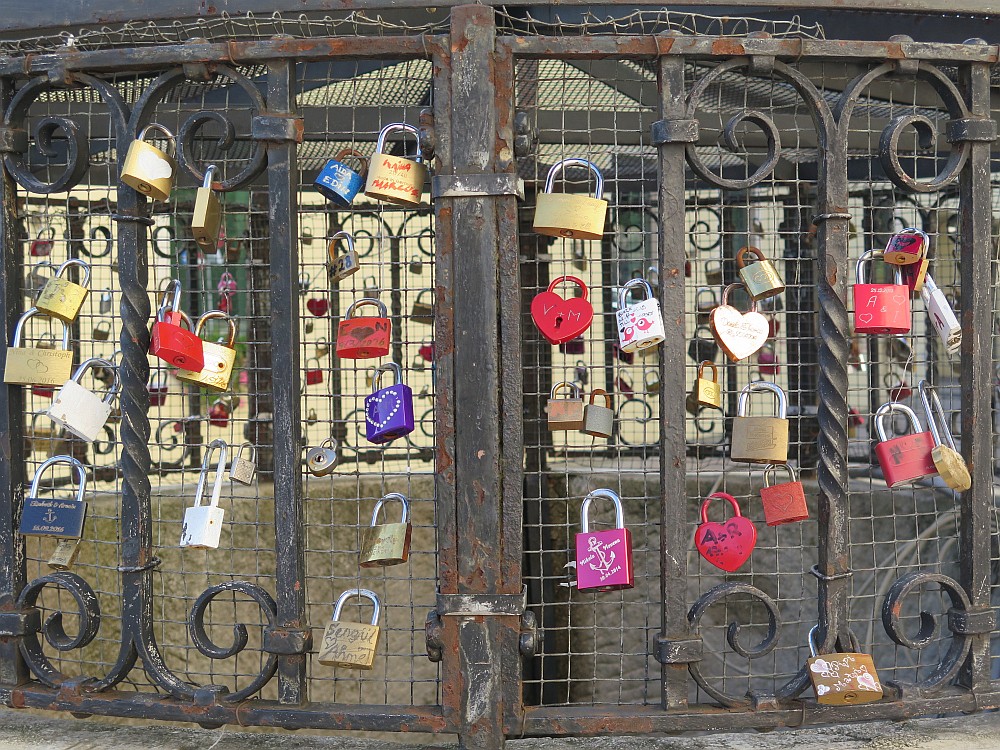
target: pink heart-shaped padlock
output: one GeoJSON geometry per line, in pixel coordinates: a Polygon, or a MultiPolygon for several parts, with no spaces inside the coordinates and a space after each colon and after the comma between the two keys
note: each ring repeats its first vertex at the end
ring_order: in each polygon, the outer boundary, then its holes
{"type": "Polygon", "coordinates": [[[564,343],[580,335],[590,327],[593,317],[593,309],[588,299],[588,288],[581,279],[571,276],[559,276],[550,283],[547,290],[535,296],[531,304],[531,315],[535,325],[549,343],[555,345],[564,343]],[[565,299],[552,290],[563,281],[573,282],[582,289],[582,296],[565,299]]]}
{"type": "Polygon", "coordinates": [[[327,314],[329,307],[329,301],[324,298],[310,298],[306,304],[307,308],[314,316],[321,317],[327,314]]]}
{"type": "Polygon", "coordinates": [[[726,572],[736,572],[750,556],[755,545],[757,533],[754,524],[747,518],[742,516],[737,501],[732,495],[722,492],[715,492],[703,502],[701,510],[701,523],[696,530],[695,543],[700,554],[710,563],[726,572]],[[714,498],[720,498],[729,502],[735,514],[724,523],[710,522],[707,517],[708,507],[714,498]]]}

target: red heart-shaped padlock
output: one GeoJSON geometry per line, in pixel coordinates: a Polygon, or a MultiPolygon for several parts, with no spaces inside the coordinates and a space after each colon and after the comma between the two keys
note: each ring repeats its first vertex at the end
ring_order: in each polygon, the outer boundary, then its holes
{"type": "Polygon", "coordinates": [[[711,564],[727,572],[736,572],[750,556],[756,543],[756,528],[750,519],[742,516],[737,501],[732,495],[716,491],[703,502],[701,510],[701,523],[696,530],[695,543],[700,554],[711,564]],[[708,507],[714,498],[720,498],[729,502],[734,512],[733,516],[723,523],[709,522],[707,516],[708,507]]]}
{"type": "Polygon", "coordinates": [[[324,298],[310,298],[306,304],[307,308],[314,316],[321,317],[327,314],[329,307],[329,301],[324,298]]]}
{"type": "Polygon", "coordinates": [[[531,315],[538,329],[549,343],[555,345],[561,344],[579,336],[590,327],[593,317],[593,309],[588,299],[588,288],[581,279],[571,276],[560,276],[553,280],[546,291],[535,296],[531,304],[531,315]],[[552,290],[563,281],[569,281],[578,285],[582,291],[582,296],[564,299],[552,290]]]}

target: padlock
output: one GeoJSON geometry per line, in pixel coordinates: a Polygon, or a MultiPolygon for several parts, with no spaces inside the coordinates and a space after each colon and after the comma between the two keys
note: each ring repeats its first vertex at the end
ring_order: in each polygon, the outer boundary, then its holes
{"type": "Polygon", "coordinates": [[[584,245],[580,243],[574,243],[574,246],[572,250],[572,263],[573,267],[580,271],[586,271],[588,264],[584,245]]]}
{"type": "Polygon", "coordinates": [[[883,252],[883,260],[888,263],[900,266],[916,264],[926,257],[929,244],[929,237],[925,232],[913,227],[907,227],[892,236],[889,240],[883,252]]]}
{"type": "Polygon", "coordinates": [[[104,320],[106,321],[101,321],[93,328],[92,333],[94,340],[99,341],[105,341],[109,340],[111,332],[111,322],[104,320]]]}
{"type": "Polygon", "coordinates": [[[106,315],[111,313],[113,309],[113,297],[110,289],[105,289],[102,293],[99,302],[99,314],[106,315]]]}
{"type": "Polygon", "coordinates": [[[701,507],[701,522],[695,531],[695,545],[699,553],[708,562],[718,568],[731,573],[737,570],[749,559],[756,543],[757,533],[756,528],[749,518],[742,516],[738,503],[732,495],[722,492],[714,492],[706,498],[701,507]],[[707,515],[709,506],[715,498],[726,500],[733,510],[733,515],[723,523],[709,521],[707,515]]]}
{"type": "Polygon", "coordinates": [[[60,321],[63,327],[62,349],[30,348],[20,347],[26,321],[40,312],[33,306],[21,316],[15,328],[12,346],[8,348],[3,382],[10,384],[51,386],[60,386],[69,379],[72,371],[73,352],[70,348],[70,330],[67,323],[60,321]]]}
{"type": "Polygon", "coordinates": [[[370,527],[365,530],[362,543],[359,567],[368,567],[389,566],[404,563],[408,559],[412,528],[409,518],[409,505],[406,497],[399,493],[393,492],[382,497],[374,506],[370,527]],[[385,504],[396,500],[401,506],[401,517],[399,523],[378,524],[378,517],[385,504]]]}
{"type": "Polygon", "coordinates": [[[585,341],[583,336],[581,335],[560,344],[559,345],[559,352],[563,354],[576,355],[585,353],[585,341]]]}
{"type": "Polygon", "coordinates": [[[433,363],[435,355],[435,346],[433,341],[428,344],[424,344],[418,348],[418,355],[424,358],[424,360],[430,363],[433,363]]]}
{"type": "Polygon", "coordinates": [[[888,392],[890,400],[895,401],[902,401],[908,399],[912,394],[912,389],[909,385],[904,377],[895,376],[892,372],[886,372],[883,378],[883,382],[888,392]]]}
{"type": "Polygon", "coordinates": [[[305,295],[311,287],[311,275],[306,270],[299,273],[299,295],[305,295]]]}
{"type": "Polygon", "coordinates": [[[422,289],[417,295],[412,307],[411,312],[410,319],[414,322],[430,325],[434,325],[434,306],[433,302],[422,301],[423,295],[429,295],[432,290],[428,289],[422,289]]]}
{"type": "Polygon", "coordinates": [[[192,329],[194,328],[188,316],[180,308],[181,286],[178,280],[172,278],[166,286],[151,333],[150,353],[174,366],[192,371],[199,371],[205,367],[204,343],[192,329]],[[188,324],[189,330],[180,327],[181,322],[188,324]],[[173,289],[173,299],[168,300],[173,289]]]}
{"type": "Polygon", "coordinates": [[[154,201],[166,201],[170,195],[177,166],[174,158],[164,151],[152,145],[145,140],[147,134],[152,130],[160,131],[166,138],[169,144],[174,145],[174,136],[168,129],[156,122],[143,128],[136,139],[130,145],[122,168],[121,181],[154,201]]]}
{"type": "Polygon", "coordinates": [[[750,246],[745,246],[738,251],[736,259],[740,277],[750,296],[754,301],[758,301],[777,296],[785,290],[785,285],[773,264],[763,253],[760,249],[750,246]],[[748,253],[757,257],[756,262],[747,263],[745,257],[748,253]]]}
{"type": "Polygon", "coordinates": [[[700,406],[722,410],[721,387],[718,378],[718,370],[714,362],[707,360],[700,363],[692,395],[693,401],[700,406]],[[704,371],[707,366],[713,371],[711,380],[705,377],[704,371]]]}
{"type": "Polygon", "coordinates": [[[350,305],[343,320],[339,323],[336,351],[337,357],[355,359],[378,358],[389,353],[392,326],[384,304],[378,300],[365,297],[356,301],[350,305]],[[375,306],[379,312],[377,317],[354,317],[355,310],[367,306],[375,306]]]}
{"type": "Polygon", "coordinates": [[[696,328],[694,335],[688,347],[688,355],[692,360],[700,362],[705,361],[714,361],[718,354],[719,348],[709,326],[705,325],[701,325],[696,328]],[[703,336],[702,333],[707,333],[709,336],[703,336]]]}
{"type": "Polygon", "coordinates": [[[113,400],[117,394],[120,386],[118,369],[107,360],[99,358],[90,358],[81,363],[72,376],[59,390],[47,413],[54,423],[65,428],[78,437],[88,442],[92,442],[98,438],[111,412],[113,400]],[[81,385],[80,381],[87,370],[98,365],[111,369],[114,373],[114,381],[103,398],[81,385]]]}
{"type": "Polygon", "coordinates": [[[318,422],[318,416],[316,411],[314,408],[310,408],[307,413],[304,421],[306,425],[310,426],[318,422]]]}
{"type": "Polygon", "coordinates": [[[54,278],[48,280],[37,300],[35,306],[39,311],[69,323],[75,320],[90,291],[88,287],[90,281],[91,271],[90,265],[82,260],[71,258],[60,265],[54,278]],[[82,285],[74,283],[62,275],[69,266],[79,266],[85,271],[82,285]]]}
{"type": "Polygon", "coordinates": [[[366,437],[368,441],[377,444],[384,444],[414,431],[413,400],[411,388],[403,383],[401,368],[397,363],[391,362],[382,365],[377,369],[372,385],[372,393],[365,397],[366,437]],[[380,387],[381,377],[386,372],[392,372],[394,376],[394,383],[384,388],[380,387]]]}
{"type": "Polygon", "coordinates": [[[625,373],[620,371],[617,376],[615,382],[615,388],[628,400],[635,398],[634,388],[631,380],[625,373]]]}
{"type": "Polygon", "coordinates": [[[911,297],[918,295],[922,290],[929,266],[929,259],[926,256],[917,263],[902,266],[902,279],[904,284],[909,288],[911,297]]]}
{"type": "Polygon", "coordinates": [[[619,347],[624,351],[631,352],[647,349],[661,343],[665,337],[664,327],[658,300],[654,299],[651,285],[643,279],[631,279],[620,288],[618,297],[619,303],[616,318],[618,331],[619,347]],[[633,305],[628,305],[628,294],[633,289],[645,290],[645,299],[633,305]]]}
{"type": "Polygon", "coordinates": [[[733,421],[730,455],[732,461],[746,463],[788,463],[788,438],[789,424],[786,418],[786,399],[783,390],[775,384],[764,381],[754,381],[743,387],[738,400],[737,414],[733,421]],[[777,404],[777,416],[749,416],[750,397],[752,393],[766,391],[774,393],[777,404]]]}
{"type": "Polygon", "coordinates": [[[373,274],[365,278],[363,290],[364,296],[368,298],[378,298],[380,290],[377,278],[373,274]]]}
{"type": "Polygon", "coordinates": [[[706,315],[711,313],[719,304],[715,290],[707,287],[702,287],[697,289],[695,296],[695,306],[697,314],[706,315]]]}
{"type": "Polygon", "coordinates": [[[744,313],[727,303],[731,290],[743,287],[743,284],[731,284],[724,289],[721,304],[712,311],[710,319],[710,327],[716,341],[730,359],[735,362],[751,356],[763,347],[768,338],[769,326],[767,318],[757,311],[757,302],[751,299],[749,312],[744,313]]]}
{"type": "Polygon", "coordinates": [[[633,364],[635,357],[635,353],[623,350],[618,343],[613,343],[612,346],[613,353],[617,360],[625,364],[633,364]]]}
{"type": "Polygon", "coordinates": [[[223,398],[218,398],[211,404],[208,415],[209,419],[209,425],[213,427],[224,428],[228,426],[230,416],[232,410],[229,404],[223,398]]]}
{"type": "Polygon", "coordinates": [[[415,371],[423,371],[425,368],[425,363],[422,357],[418,355],[414,355],[411,361],[411,369],[415,371]]]}
{"type": "Polygon", "coordinates": [[[610,489],[597,489],[587,494],[581,506],[580,532],[575,535],[576,586],[580,590],[610,591],[634,587],[632,539],[630,532],[624,525],[624,513],[620,497],[610,489]],[[590,532],[589,510],[593,500],[599,498],[610,500],[615,508],[616,525],[614,529],[590,532]]]}
{"type": "Polygon", "coordinates": [[[222,218],[222,206],[216,193],[213,189],[213,177],[218,170],[215,164],[210,164],[206,167],[202,186],[197,189],[191,224],[192,233],[197,244],[205,253],[216,252],[222,218]]]}
{"type": "Polygon", "coordinates": [[[798,481],[792,467],[786,464],[769,464],[764,469],[763,473],[764,485],[760,492],[765,517],[766,525],[775,526],[808,519],[809,515],[802,483],[798,481]],[[788,481],[776,484],[771,484],[771,479],[776,469],[784,469],[790,477],[788,481]]]}
{"type": "Polygon", "coordinates": [[[909,289],[902,282],[900,266],[893,266],[896,279],[895,284],[868,284],[865,279],[864,264],[881,255],[873,251],[867,251],[861,255],[856,265],[857,282],[852,288],[854,307],[854,322],[855,332],[861,334],[900,334],[909,332],[911,327],[911,313],[909,289]]]}
{"type": "Polygon", "coordinates": [[[304,332],[307,334],[311,334],[314,329],[314,322],[310,319],[306,319],[304,322],[304,332]]]}
{"type": "Polygon", "coordinates": [[[545,292],[541,292],[533,298],[530,308],[532,318],[539,331],[550,344],[562,344],[580,336],[590,327],[593,319],[593,308],[588,299],[588,289],[585,283],[577,277],[569,276],[560,276],[552,280],[545,292]],[[555,287],[565,281],[576,284],[582,292],[582,296],[565,299],[554,291],[555,287]]]}
{"type": "Polygon", "coordinates": [[[44,398],[53,398],[55,393],[55,388],[51,386],[45,386],[33,385],[31,389],[32,394],[44,398]]]}
{"type": "Polygon", "coordinates": [[[577,360],[574,369],[574,380],[584,387],[588,382],[589,377],[587,364],[582,360],[577,360]]]}
{"type": "Polygon", "coordinates": [[[168,376],[166,370],[158,370],[151,373],[147,388],[149,393],[150,402],[150,406],[157,407],[163,406],[166,402],[168,394],[168,376]]]}
{"type": "Polygon", "coordinates": [[[231,463],[229,475],[231,481],[235,481],[245,485],[252,484],[256,471],[256,448],[251,442],[245,442],[240,446],[236,456],[231,463]],[[243,451],[249,447],[250,455],[249,459],[243,457],[243,451]]]}
{"type": "Polygon", "coordinates": [[[398,205],[407,206],[419,206],[428,169],[424,163],[419,131],[414,126],[404,123],[394,123],[386,126],[379,133],[375,150],[368,171],[365,189],[366,196],[398,205]],[[416,152],[414,158],[409,159],[384,153],[387,136],[393,132],[411,133],[416,141],[416,152]]]}
{"type": "Polygon", "coordinates": [[[81,539],[66,538],[59,540],[47,563],[50,568],[61,571],[70,569],[74,564],[78,555],[81,539]]]}
{"type": "Polygon", "coordinates": [[[49,260],[36,263],[26,275],[24,289],[24,293],[27,298],[32,300],[35,299],[55,273],[49,274],[55,271],[55,267],[49,260]]]}
{"type": "Polygon", "coordinates": [[[304,374],[304,379],[305,385],[314,385],[323,383],[323,370],[317,357],[313,357],[306,360],[304,374]],[[315,362],[315,366],[310,367],[310,362],[315,362]]]}
{"type": "Polygon", "coordinates": [[[39,419],[44,416],[44,412],[34,412],[29,424],[25,430],[24,435],[25,444],[27,452],[44,452],[48,451],[53,455],[52,451],[63,434],[64,430],[54,428],[49,422],[43,426],[38,423],[39,419]]]}
{"type": "Polygon", "coordinates": [[[58,455],[47,459],[36,470],[22,508],[19,533],[24,536],[46,536],[77,539],[81,537],[87,510],[85,495],[87,480],[85,467],[76,459],[66,455],[58,455]],[[77,483],[75,500],[39,497],[39,483],[42,476],[49,467],[65,463],[71,467],[77,483]]]}
{"type": "Polygon", "coordinates": [[[412,254],[408,267],[410,274],[418,275],[422,273],[423,269],[423,260],[419,254],[412,254]]]}
{"type": "Polygon", "coordinates": [[[329,159],[319,173],[314,182],[314,187],[325,197],[336,205],[343,208],[350,207],[364,184],[364,177],[367,171],[368,163],[361,153],[349,148],[345,148],[329,159]],[[355,161],[359,166],[358,171],[353,170],[345,163],[349,160],[355,161]]]}
{"type": "MultiPolygon", "coordinates": [[[[723,284],[724,277],[722,260],[717,259],[710,259],[705,264],[705,277],[706,283],[714,286],[723,284]]],[[[712,307],[716,306],[713,303],[712,307]]]]}
{"type": "Polygon", "coordinates": [[[578,387],[572,383],[565,381],[553,384],[547,404],[547,422],[549,431],[580,430],[584,425],[584,404],[578,387]],[[556,394],[565,388],[570,389],[571,397],[567,398],[557,398],[556,394]]]}
{"type": "Polygon", "coordinates": [[[206,450],[196,489],[194,506],[185,509],[179,546],[203,549],[215,549],[219,546],[225,510],[219,506],[223,478],[227,459],[228,447],[225,441],[217,439],[211,442],[206,450]],[[211,456],[218,449],[219,456],[215,469],[216,475],[210,502],[207,506],[202,504],[205,487],[211,466],[211,456]]]}
{"type": "Polygon", "coordinates": [[[591,394],[589,403],[584,408],[582,432],[591,436],[606,438],[612,435],[614,428],[614,416],[612,398],[604,389],[595,389],[591,394]],[[594,404],[599,394],[604,397],[605,405],[594,404]]]}
{"type": "Polygon", "coordinates": [[[318,655],[318,662],[323,665],[368,670],[372,669],[377,648],[380,631],[378,624],[380,611],[379,599],[375,593],[367,589],[355,588],[343,592],[337,600],[331,621],[326,627],[318,655]],[[350,598],[367,598],[373,603],[373,612],[370,624],[359,623],[340,620],[344,605],[350,598]]]}
{"type": "Polygon", "coordinates": [[[871,656],[863,653],[838,653],[817,655],[816,636],[819,627],[814,625],[809,634],[810,658],[807,659],[807,671],[811,680],[818,704],[831,705],[855,705],[878,701],[883,697],[883,691],[871,656]]]}
{"type": "Polygon", "coordinates": [[[971,476],[964,459],[958,451],[945,413],[938,395],[924,379],[918,383],[918,388],[928,426],[934,445],[930,455],[938,473],[947,485],[956,491],[963,492],[971,488],[971,476]]]}
{"type": "Polygon", "coordinates": [[[936,284],[931,276],[927,274],[920,294],[931,322],[939,337],[946,352],[950,355],[960,351],[962,342],[962,328],[952,308],[943,292],[936,284]]]}
{"type": "Polygon", "coordinates": [[[931,454],[935,444],[930,432],[921,430],[916,414],[907,406],[892,401],[879,407],[873,419],[879,440],[875,447],[875,452],[882,470],[887,486],[894,487],[916,481],[937,474],[937,470],[931,454]],[[886,437],[884,418],[895,413],[901,413],[908,419],[912,433],[890,439],[886,437]]]}
{"type": "Polygon", "coordinates": [[[237,332],[237,325],[235,320],[219,310],[206,311],[198,320],[193,333],[200,338],[205,322],[211,319],[220,319],[226,321],[229,331],[227,342],[223,344],[207,341],[203,342],[204,366],[199,370],[179,369],[175,374],[178,380],[195,384],[216,392],[224,392],[228,389],[232,377],[236,354],[235,343],[237,332]]]}
{"type": "Polygon", "coordinates": [[[766,345],[759,350],[757,355],[758,373],[769,375],[775,375],[780,374],[780,366],[775,348],[769,345],[766,345]]]}
{"type": "Polygon", "coordinates": [[[306,465],[311,474],[318,477],[326,476],[332,472],[338,464],[339,460],[337,449],[338,442],[335,438],[331,437],[323,441],[320,445],[309,450],[306,456],[306,465]]]}
{"type": "Polygon", "coordinates": [[[644,377],[644,382],[647,393],[658,393],[661,389],[661,383],[658,371],[654,369],[645,370],[644,377]]]}
{"type": "Polygon", "coordinates": [[[55,229],[50,226],[39,230],[35,239],[31,242],[29,250],[32,257],[44,257],[50,255],[55,243],[55,229]]]}
{"type": "Polygon", "coordinates": [[[327,356],[330,350],[329,343],[325,337],[322,337],[316,341],[315,348],[315,356],[318,358],[327,356]]]}
{"type": "Polygon", "coordinates": [[[536,233],[547,236],[569,238],[580,240],[598,240],[603,237],[608,204],[601,196],[603,192],[603,176],[595,164],[585,159],[572,158],[557,162],[550,169],[547,175],[543,193],[537,195],[533,224],[533,229],[536,233]],[[556,175],[570,166],[582,167],[591,171],[595,179],[594,196],[566,193],[552,193],[556,175]]]}
{"type": "Polygon", "coordinates": [[[330,275],[332,282],[339,282],[357,272],[360,268],[360,263],[358,255],[355,249],[353,235],[345,231],[337,231],[330,239],[328,246],[328,252],[330,275]],[[337,240],[343,238],[347,246],[347,252],[337,255],[337,240]]]}

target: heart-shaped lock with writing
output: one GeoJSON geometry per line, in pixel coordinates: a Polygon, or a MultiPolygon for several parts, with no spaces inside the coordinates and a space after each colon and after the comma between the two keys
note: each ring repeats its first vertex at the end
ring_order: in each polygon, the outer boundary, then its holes
{"type": "Polygon", "coordinates": [[[413,400],[411,388],[403,383],[401,368],[397,363],[391,362],[381,365],[377,370],[372,385],[372,393],[365,397],[366,435],[368,441],[377,444],[383,444],[414,431],[413,400]],[[384,372],[391,372],[394,377],[394,384],[383,388],[380,384],[384,372]]]}
{"type": "Polygon", "coordinates": [[[893,266],[896,279],[894,284],[870,284],[866,282],[865,265],[882,255],[873,251],[867,251],[861,255],[856,265],[857,282],[852,288],[855,332],[861,334],[900,334],[909,332],[911,328],[910,290],[902,281],[900,266],[893,266]]]}
{"type": "MultiPolygon", "coordinates": [[[[807,670],[816,695],[817,703],[827,705],[856,705],[880,700],[884,694],[871,655],[860,653],[825,653],[818,656],[817,635],[819,627],[814,625],[809,634],[810,658],[806,660],[807,670]]],[[[851,633],[851,642],[856,640],[851,633]]]]}
{"type": "Polygon", "coordinates": [[[948,486],[957,491],[965,491],[971,488],[971,476],[964,459],[958,451],[941,402],[936,392],[924,379],[917,384],[928,427],[934,442],[931,457],[939,474],[948,486]]]}
{"type": "Polygon", "coordinates": [[[339,323],[336,350],[337,356],[341,358],[364,359],[384,356],[389,353],[392,326],[385,306],[380,300],[365,297],[352,303],[346,312],[345,318],[339,323]],[[378,316],[355,317],[355,311],[364,306],[375,306],[378,311],[378,316]]]}
{"type": "Polygon", "coordinates": [[[756,543],[757,531],[751,520],[742,516],[738,503],[732,495],[722,492],[714,492],[701,505],[701,522],[695,532],[695,545],[702,557],[711,564],[727,572],[736,572],[749,558],[756,543]],[[709,506],[716,497],[728,502],[732,508],[734,515],[723,523],[709,521],[707,515],[709,506]]]}
{"type": "Polygon", "coordinates": [[[325,476],[333,472],[339,461],[337,450],[338,443],[335,438],[331,437],[325,440],[318,446],[310,449],[306,456],[306,465],[311,474],[318,477],[325,476]]]}
{"type": "Polygon", "coordinates": [[[791,466],[784,464],[770,464],[765,467],[763,472],[764,484],[760,491],[767,526],[775,526],[808,519],[809,515],[802,483],[796,479],[795,473],[791,466]],[[777,469],[781,469],[788,473],[789,481],[773,484],[771,478],[777,469]]]}
{"type": "Polygon", "coordinates": [[[631,352],[650,348],[662,342],[665,337],[663,321],[658,300],[654,298],[651,285],[642,278],[634,278],[625,283],[619,290],[616,318],[620,348],[624,351],[631,352]],[[645,298],[633,305],[628,305],[628,295],[634,289],[641,289],[645,291],[645,298]]]}
{"type": "Polygon", "coordinates": [[[751,299],[751,306],[749,311],[745,313],[728,304],[729,295],[733,289],[745,288],[743,284],[731,284],[724,289],[721,304],[711,311],[710,326],[713,334],[718,344],[732,361],[738,361],[749,357],[758,351],[767,341],[769,329],[767,318],[757,311],[757,302],[751,299]]]}
{"type": "Polygon", "coordinates": [[[540,332],[551,345],[562,344],[583,334],[591,325],[593,318],[593,308],[588,299],[588,288],[582,280],[573,276],[559,276],[550,283],[546,291],[535,296],[530,306],[532,319],[540,332]],[[554,291],[555,287],[565,281],[576,284],[582,291],[582,297],[563,298],[554,291]]]}
{"type": "Polygon", "coordinates": [[[930,432],[922,431],[916,415],[908,406],[894,402],[888,402],[879,407],[873,418],[879,441],[874,448],[887,485],[893,487],[913,482],[938,473],[932,457],[934,442],[930,432]],[[907,418],[911,433],[889,439],[886,434],[885,418],[899,412],[907,418]]]}
{"type": "Polygon", "coordinates": [[[630,532],[624,525],[624,513],[620,497],[610,489],[598,489],[588,493],[581,506],[580,532],[575,535],[575,551],[576,585],[579,590],[608,591],[634,587],[632,542],[630,532]],[[589,512],[593,500],[599,498],[610,500],[615,508],[615,528],[601,531],[591,531],[589,512]]]}

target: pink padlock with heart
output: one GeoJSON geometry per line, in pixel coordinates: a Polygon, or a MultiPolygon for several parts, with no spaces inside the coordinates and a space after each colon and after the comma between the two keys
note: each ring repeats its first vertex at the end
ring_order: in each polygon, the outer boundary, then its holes
{"type": "Polygon", "coordinates": [[[909,332],[911,328],[910,289],[903,283],[900,266],[894,266],[895,284],[867,284],[864,269],[866,263],[882,255],[873,251],[866,251],[859,259],[856,266],[857,283],[853,286],[854,316],[855,332],[862,334],[901,334],[909,332]]]}
{"type": "Polygon", "coordinates": [[[695,533],[695,545],[701,555],[711,564],[727,572],[734,572],[740,568],[750,556],[756,544],[757,530],[750,519],[743,517],[736,499],[728,493],[717,492],[710,495],[703,503],[701,509],[701,522],[695,533]],[[734,515],[723,523],[710,522],[707,516],[708,508],[714,498],[724,499],[731,505],[734,515]]]}

